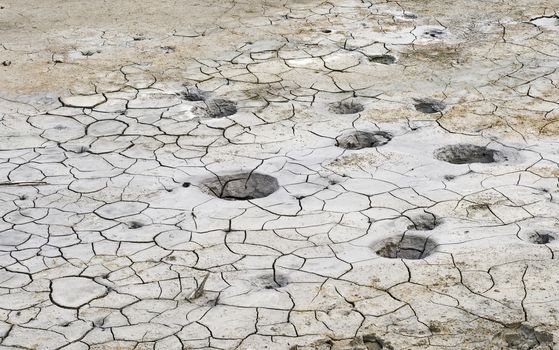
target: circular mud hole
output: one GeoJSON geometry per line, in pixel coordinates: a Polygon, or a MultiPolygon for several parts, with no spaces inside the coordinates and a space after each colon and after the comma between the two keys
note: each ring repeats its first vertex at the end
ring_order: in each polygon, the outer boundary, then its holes
{"type": "Polygon", "coordinates": [[[471,144],[456,144],[454,145],[445,146],[438,149],[434,152],[435,158],[439,160],[454,164],[486,163],[494,163],[509,160],[502,152],[485,147],[471,144]]]}
{"type": "Polygon", "coordinates": [[[549,231],[536,231],[527,234],[520,238],[523,239],[523,240],[533,244],[542,245],[548,244],[556,240],[557,240],[557,234],[549,231]]]}
{"type": "Polygon", "coordinates": [[[386,132],[380,131],[376,132],[355,131],[349,133],[343,134],[337,137],[337,146],[342,148],[351,150],[355,150],[372,147],[376,147],[381,146],[386,144],[392,139],[392,135],[386,132]]]}
{"type": "Polygon", "coordinates": [[[431,114],[443,112],[446,107],[446,106],[442,101],[431,99],[414,99],[415,103],[414,104],[415,109],[420,112],[428,114],[431,114]]]}
{"type": "Polygon", "coordinates": [[[338,114],[353,114],[361,112],[364,110],[364,106],[361,104],[357,102],[353,101],[342,101],[340,102],[331,104],[329,108],[331,112],[338,114]]]}
{"type": "Polygon", "coordinates": [[[369,58],[368,58],[370,62],[375,63],[381,64],[388,65],[394,64],[396,61],[396,57],[395,57],[391,55],[375,55],[373,56],[369,56],[369,58]]]}
{"type": "Polygon", "coordinates": [[[267,197],[279,189],[279,183],[275,177],[259,173],[238,173],[234,174],[220,176],[216,179],[215,179],[202,184],[206,187],[208,193],[219,198],[227,200],[248,200],[267,197]]]}
{"type": "Polygon", "coordinates": [[[407,234],[405,235],[399,235],[388,238],[376,243],[373,247],[377,255],[385,258],[396,259],[396,258],[413,260],[418,259],[422,259],[432,254],[437,244],[432,240],[426,237],[418,235],[411,235],[407,234]]]}
{"type": "Polygon", "coordinates": [[[445,36],[446,34],[447,33],[443,30],[439,29],[431,29],[424,31],[423,35],[433,38],[441,38],[445,36]]]}

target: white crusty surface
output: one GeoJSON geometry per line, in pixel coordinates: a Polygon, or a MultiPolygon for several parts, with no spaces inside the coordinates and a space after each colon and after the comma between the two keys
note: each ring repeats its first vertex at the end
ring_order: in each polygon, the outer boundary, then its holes
{"type": "Polygon", "coordinates": [[[322,350],[559,349],[559,178],[559,3],[555,0],[488,1],[474,0],[390,1],[240,0],[136,1],[0,0],[0,349],[129,350],[219,349],[322,350]]]}

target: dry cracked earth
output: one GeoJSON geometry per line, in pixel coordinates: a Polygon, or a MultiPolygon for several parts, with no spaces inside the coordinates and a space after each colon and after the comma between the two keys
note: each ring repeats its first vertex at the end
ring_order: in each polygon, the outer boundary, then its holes
{"type": "Polygon", "coordinates": [[[387,349],[559,349],[559,138],[559,2],[555,0],[484,1],[474,0],[332,0],[114,1],[52,0],[0,0],[0,350],[9,349],[172,349],[370,350],[387,349]]]}

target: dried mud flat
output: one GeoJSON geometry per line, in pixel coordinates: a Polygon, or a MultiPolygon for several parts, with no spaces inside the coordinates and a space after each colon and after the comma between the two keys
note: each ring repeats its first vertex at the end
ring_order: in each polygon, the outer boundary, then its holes
{"type": "Polygon", "coordinates": [[[122,1],[2,0],[0,8],[0,349],[358,349],[559,349],[559,265],[555,256],[559,249],[559,21],[557,1],[327,1],[122,1]]]}

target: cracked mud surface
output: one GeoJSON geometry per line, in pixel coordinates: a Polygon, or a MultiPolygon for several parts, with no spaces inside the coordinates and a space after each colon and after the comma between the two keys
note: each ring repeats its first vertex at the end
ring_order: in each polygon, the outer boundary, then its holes
{"type": "Polygon", "coordinates": [[[559,71],[559,18],[553,1],[339,1],[116,1],[0,1],[0,341],[0,349],[358,349],[559,349],[559,279],[556,253],[559,249],[559,71]]]}

